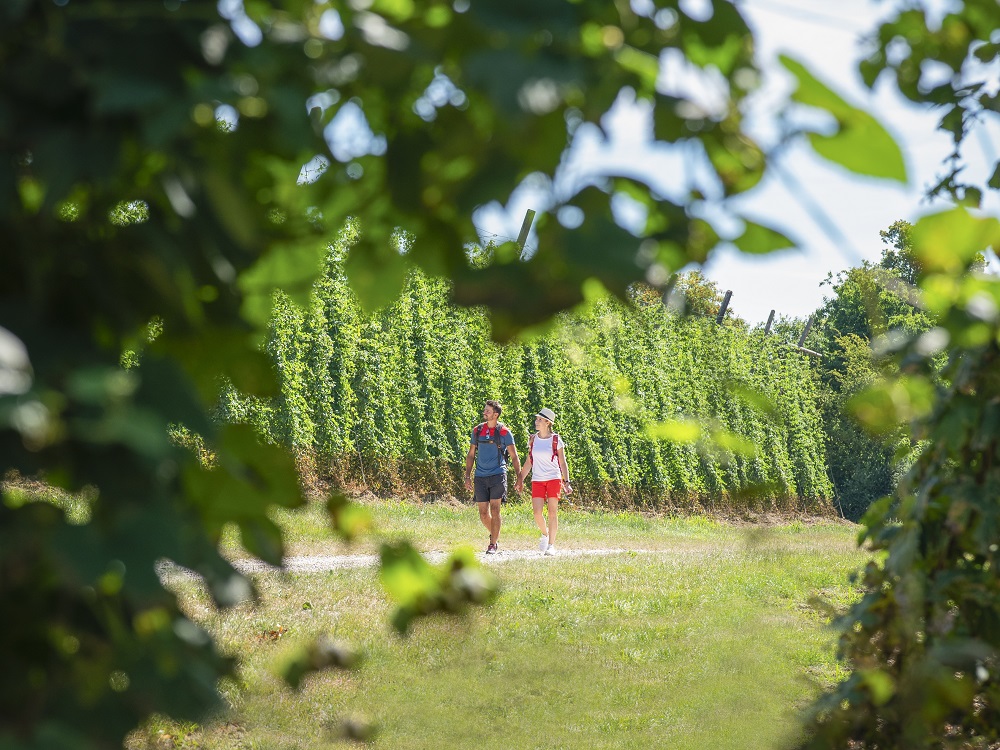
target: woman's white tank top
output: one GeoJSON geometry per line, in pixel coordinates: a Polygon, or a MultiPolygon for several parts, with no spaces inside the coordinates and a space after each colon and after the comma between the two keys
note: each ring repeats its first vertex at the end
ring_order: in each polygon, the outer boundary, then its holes
{"type": "MultiPolygon", "coordinates": [[[[558,459],[553,460],[552,451],[552,436],[542,438],[536,435],[531,448],[532,462],[532,481],[542,482],[561,478],[561,472],[558,459]]],[[[559,451],[563,450],[560,436],[559,451]]]]}

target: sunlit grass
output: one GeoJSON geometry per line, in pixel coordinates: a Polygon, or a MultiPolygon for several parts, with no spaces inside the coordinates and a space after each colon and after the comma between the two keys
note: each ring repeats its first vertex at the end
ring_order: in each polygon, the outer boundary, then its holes
{"type": "MultiPolygon", "coordinates": [[[[778,748],[795,735],[796,713],[840,669],[833,657],[833,635],[809,600],[818,593],[842,604],[854,598],[846,576],[864,563],[851,527],[794,525],[764,529],[731,526],[712,521],[570,511],[564,514],[563,547],[635,549],[611,556],[515,559],[492,566],[504,586],[496,601],[461,618],[436,617],[418,622],[410,636],[401,639],[388,628],[389,609],[372,567],[318,573],[256,576],[262,599],[225,612],[214,612],[195,583],[182,584],[185,607],[213,633],[223,650],[243,659],[240,684],[227,686],[232,715],[206,722],[194,740],[204,747],[304,748],[347,747],[339,732],[345,717],[376,724],[373,748],[778,748]],[[295,693],[275,678],[272,666],[281,653],[323,633],[351,642],[367,656],[358,669],[315,674],[295,693]]],[[[477,541],[483,533],[474,508],[392,503],[370,508],[386,538],[406,533],[424,550],[477,541]]],[[[322,514],[314,510],[284,519],[294,553],[345,551],[328,540],[321,545],[322,514]]],[[[527,507],[505,507],[507,548],[532,549],[537,535],[527,507]]]]}
{"type": "MultiPolygon", "coordinates": [[[[832,538],[837,546],[853,532],[854,527],[832,519],[825,523],[805,523],[794,520],[782,525],[766,527],[738,525],[703,516],[658,516],[629,512],[610,512],[564,507],[559,510],[559,548],[591,549],[600,548],[657,550],[700,547],[702,542],[742,544],[748,535],[778,535],[798,546],[814,547],[832,538]]],[[[292,555],[362,553],[376,551],[381,540],[408,538],[422,551],[447,550],[462,544],[485,549],[488,534],[481,524],[475,505],[455,502],[419,503],[397,500],[380,500],[365,505],[371,515],[376,533],[349,547],[332,538],[328,519],[322,503],[312,503],[296,511],[275,510],[272,515],[285,532],[287,552],[292,555]]],[[[501,549],[534,550],[539,534],[528,502],[512,502],[504,505],[502,511],[501,549]]],[[[224,547],[231,556],[246,556],[238,544],[238,535],[233,531],[224,539],[224,547]]]]}

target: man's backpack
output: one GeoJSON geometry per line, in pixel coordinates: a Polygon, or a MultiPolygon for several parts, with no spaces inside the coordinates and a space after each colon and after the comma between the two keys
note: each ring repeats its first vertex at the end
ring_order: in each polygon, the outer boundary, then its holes
{"type": "MultiPolygon", "coordinates": [[[[559,437],[557,433],[552,433],[552,453],[551,460],[556,461],[558,455],[559,445],[559,437]]],[[[534,466],[533,457],[533,444],[537,433],[533,433],[529,438],[528,455],[529,460],[534,466]]]]}
{"type": "Polygon", "coordinates": [[[474,439],[478,450],[480,442],[487,443],[494,443],[497,449],[498,465],[502,467],[504,465],[503,456],[504,450],[502,441],[502,437],[508,434],[509,432],[506,426],[499,422],[488,439],[480,441],[480,436],[483,430],[488,428],[486,422],[478,424],[474,430],[474,439]]]}

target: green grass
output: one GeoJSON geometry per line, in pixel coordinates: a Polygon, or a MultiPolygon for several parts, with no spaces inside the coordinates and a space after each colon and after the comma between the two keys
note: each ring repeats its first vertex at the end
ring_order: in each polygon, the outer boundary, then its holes
{"type": "MultiPolygon", "coordinates": [[[[654,516],[631,512],[611,512],[561,508],[559,514],[559,546],[577,549],[612,548],[632,548],[645,550],[699,548],[707,542],[710,546],[743,544],[749,535],[779,535],[793,545],[812,549],[831,542],[838,546],[855,533],[856,527],[832,519],[827,523],[809,524],[794,520],[780,526],[764,527],[733,524],[703,516],[654,516]]],[[[415,503],[407,501],[380,500],[365,505],[371,516],[376,533],[350,546],[331,538],[329,522],[321,503],[311,503],[302,509],[292,511],[276,510],[272,516],[285,532],[288,555],[368,553],[377,551],[380,540],[407,538],[423,551],[446,550],[465,544],[485,549],[488,534],[480,522],[476,508],[472,504],[450,503],[415,503]]],[[[505,549],[535,549],[539,533],[533,519],[530,503],[505,503],[502,512],[501,546],[505,549]]],[[[228,555],[235,558],[248,556],[238,543],[238,534],[231,529],[222,543],[228,555]]]]}
{"type": "MultiPolygon", "coordinates": [[[[186,608],[216,636],[223,650],[244,660],[239,682],[225,687],[232,715],[204,722],[195,732],[158,722],[145,732],[154,746],[161,731],[173,737],[158,746],[276,748],[350,747],[339,735],[342,720],[353,716],[378,726],[372,748],[777,748],[796,734],[796,712],[840,669],[833,659],[833,636],[809,601],[817,593],[842,604],[854,598],[846,577],[866,559],[855,547],[853,527],[794,524],[764,529],[733,526],[704,519],[673,519],[573,511],[562,514],[561,548],[633,548],[637,552],[601,557],[565,557],[512,560],[491,567],[503,584],[495,602],[463,616],[421,619],[407,638],[396,637],[387,624],[390,611],[373,568],[306,574],[257,576],[261,602],[215,613],[198,584],[180,584],[186,608]],[[273,671],[283,653],[323,633],[354,643],[367,657],[356,670],[325,672],[309,677],[298,692],[285,688],[273,671]],[[287,628],[276,642],[262,635],[287,628]]],[[[457,543],[479,543],[484,535],[474,508],[390,503],[370,508],[387,538],[408,533],[421,549],[441,549],[457,543]]],[[[324,538],[322,515],[315,508],[282,517],[294,553],[342,553],[345,549],[324,538]]],[[[531,549],[538,537],[527,506],[510,506],[502,537],[507,548],[531,549]]],[[[353,551],[371,551],[369,542],[353,551]]]]}

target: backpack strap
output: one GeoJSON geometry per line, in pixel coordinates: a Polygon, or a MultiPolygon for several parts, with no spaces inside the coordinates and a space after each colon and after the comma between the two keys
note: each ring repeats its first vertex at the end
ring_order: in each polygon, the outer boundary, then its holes
{"type": "Polygon", "coordinates": [[[504,462],[503,457],[504,452],[503,448],[502,437],[508,433],[507,427],[498,421],[494,434],[494,438],[496,442],[498,455],[498,465],[503,466],[504,462]]]}
{"type": "MultiPolygon", "coordinates": [[[[552,453],[551,460],[556,461],[559,448],[558,441],[559,437],[557,433],[552,433],[552,453]]],[[[528,458],[533,463],[533,444],[537,434],[536,432],[529,437],[528,458]]]]}

